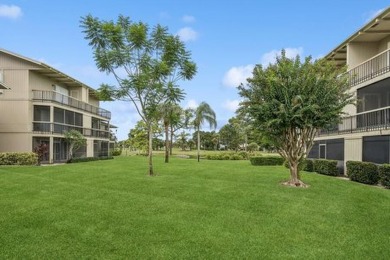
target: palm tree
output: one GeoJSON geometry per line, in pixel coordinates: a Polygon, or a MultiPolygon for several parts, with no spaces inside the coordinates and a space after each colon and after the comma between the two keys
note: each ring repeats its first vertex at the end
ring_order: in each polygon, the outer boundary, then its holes
{"type": "Polygon", "coordinates": [[[174,103],[165,103],[159,106],[159,115],[163,124],[164,128],[165,136],[165,163],[169,163],[169,154],[170,148],[172,145],[172,143],[171,145],[173,133],[172,135],[172,124],[176,124],[176,123],[180,117],[180,115],[182,110],[180,106],[174,103]],[[169,128],[171,125],[171,140],[169,140],[169,128]]]}
{"type": "Polygon", "coordinates": [[[197,155],[198,163],[200,160],[200,128],[202,124],[206,121],[209,123],[210,128],[214,128],[215,129],[217,125],[215,112],[214,111],[210,106],[210,105],[205,102],[202,102],[196,109],[194,112],[195,119],[194,117],[193,124],[194,126],[197,131],[197,155]]]}

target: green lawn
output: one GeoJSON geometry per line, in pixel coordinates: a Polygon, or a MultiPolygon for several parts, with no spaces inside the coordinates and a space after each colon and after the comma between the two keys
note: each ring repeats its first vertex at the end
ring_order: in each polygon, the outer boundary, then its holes
{"type": "Polygon", "coordinates": [[[286,187],[278,184],[288,178],[287,169],[280,167],[254,167],[247,161],[201,161],[173,158],[170,164],[162,164],[163,157],[155,158],[157,177],[146,176],[146,157],[127,157],[118,157],[113,160],[55,166],[29,167],[0,167],[0,259],[18,258],[55,259],[59,258],[142,259],[284,259],[288,258],[309,259],[390,259],[390,190],[384,189],[311,173],[303,174],[303,179],[311,188],[305,189],[286,187]]]}

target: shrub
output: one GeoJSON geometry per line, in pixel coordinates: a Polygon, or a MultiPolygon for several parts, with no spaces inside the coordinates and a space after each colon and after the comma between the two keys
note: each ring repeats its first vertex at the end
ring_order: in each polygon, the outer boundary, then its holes
{"type": "Polygon", "coordinates": [[[114,149],[112,152],[112,156],[120,156],[122,154],[122,150],[118,148],[114,149]]]}
{"type": "Polygon", "coordinates": [[[115,158],[111,156],[109,157],[88,157],[78,158],[74,158],[68,161],[68,163],[72,163],[87,162],[93,161],[102,160],[114,159],[115,158]]]}
{"type": "Polygon", "coordinates": [[[259,145],[257,143],[253,142],[250,143],[250,145],[249,143],[247,148],[249,152],[251,152],[258,151],[259,149],[259,145]]]}
{"type": "Polygon", "coordinates": [[[379,174],[380,182],[384,187],[389,188],[390,188],[390,164],[384,164],[380,166],[379,167],[378,172],[379,174]]]}
{"type": "Polygon", "coordinates": [[[250,161],[252,165],[258,165],[262,166],[267,165],[283,165],[284,161],[285,160],[281,157],[273,156],[263,156],[265,157],[259,156],[255,156],[250,158],[250,161]]]}
{"type": "MultiPolygon", "coordinates": [[[[306,170],[307,164],[309,160],[307,159],[306,159],[300,163],[298,168],[299,168],[300,171],[303,170],[307,171],[306,170]]],[[[285,160],[283,164],[285,167],[289,169],[289,165],[287,160],[285,160]]]]}
{"type": "Polygon", "coordinates": [[[305,171],[309,172],[313,172],[314,170],[314,163],[312,159],[306,159],[305,161],[305,165],[303,169],[305,171]]]}
{"type": "Polygon", "coordinates": [[[237,153],[241,158],[240,160],[243,159],[247,159],[245,160],[249,159],[249,153],[244,151],[241,151],[237,153]]]}
{"type": "Polygon", "coordinates": [[[38,163],[38,156],[36,153],[30,152],[11,152],[7,153],[0,153],[0,165],[37,165],[38,163]]]}
{"type": "Polygon", "coordinates": [[[243,160],[243,157],[238,154],[231,154],[229,158],[231,160],[243,160]]]}
{"type": "Polygon", "coordinates": [[[369,184],[377,184],[379,180],[378,168],[375,164],[367,162],[351,161],[347,161],[346,165],[347,167],[347,174],[350,179],[350,180],[362,183],[369,184]]]}
{"type": "Polygon", "coordinates": [[[320,174],[328,175],[333,176],[338,176],[339,174],[337,166],[337,160],[336,160],[317,159],[313,160],[313,165],[314,171],[320,174]]]}

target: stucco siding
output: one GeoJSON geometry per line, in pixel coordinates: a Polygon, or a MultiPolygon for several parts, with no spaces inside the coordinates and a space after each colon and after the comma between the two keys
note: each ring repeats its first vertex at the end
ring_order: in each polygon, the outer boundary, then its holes
{"type": "Polygon", "coordinates": [[[0,133],[0,152],[28,152],[32,151],[32,138],[31,134],[19,133],[0,133]]]}

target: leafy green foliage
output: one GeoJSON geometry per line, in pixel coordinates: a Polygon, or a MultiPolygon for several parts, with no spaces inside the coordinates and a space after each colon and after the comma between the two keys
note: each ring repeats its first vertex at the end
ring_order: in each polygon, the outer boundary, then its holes
{"type": "Polygon", "coordinates": [[[131,102],[146,125],[149,134],[148,139],[149,163],[149,175],[153,175],[152,150],[152,127],[159,119],[159,105],[166,103],[179,103],[184,97],[184,92],[178,85],[178,81],[192,79],[197,70],[196,65],[191,59],[191,54],[186,49],[184,44],[178,36],[170,35],[167,28],[160,25],[154,26],[151,30],[147,24],[142,22],[132,22],[129,17],[120,15],[116,21],[105,21],[89,15],[81,18],[81,26],[87,40],[92,48],[96,65],[100,71],[105,72],[114,76],[118,85],[114,86],[103,84],[99,89],[98,96],[104,100],[121,100],[131,102]],[[127,76],[122,76],[124,70],[127,76]]]}
{"type": "Polygon", "coordinates": [[[253,71],[253,76],[249,78],[246,86],[239,86],[239,93],[244,99],[241,109],[242,113],[247,113],[253,121],[254,125],[266,140],[274,146],[282,157],[289,161],[292,182],[298,182],[300,177],[298,165],[306,156],[312,147],[314,138],[318,129],[338,123],[344,107],[352,102],[352,94],[346,90],[349,88],[346,75],[342,74],[346,68],[340,69],[334,64],[322,59],[314,61],[309,56],[302,63],[299,56],[293,59],[287,58],[284,50],[280,56],[276,58],[276,63],[264,68],[257,64],[253,71]]]}
{"type": "Polygon", "coordinates": [[[348,161],[346,162],[347,172],[347,176],[353,181],[354,181],[367,184],[377,184],[379,180],[378,167],[378,166],[372,163],[367,162],[353,161],[348,161]]]}
{"type": "Polygon", "coordinates": [[[338,160],[317,159],[314,159],[313,162],[313,170],[318,173],[321,174],[333,176],[337,176],[339,175],[339,171],[337,167],[338,160]]]}
{"type": "Polygon", "coordinates": [[[304,166],[303,170],[309,172],[314,172],[314,160],[310,159],[306,159],[304,165],[305,163],[305,168],[304,166]]]}
{"type": "Polygon", "coordinates": [[[224,125],[220,130],[219,132],[220,138],[220,142],[225,145],[227,145],[228,149],[236,150],[236,152],[239,148],[239,145],[243,143],[243,140],[241,135],[240,134],[240,126],[236,124],[232,123],[231,119],[230,119],[228,124],[224,125]]]}
{"type": "Polygon", "coordinates": [[[118,148],[116,148],[112,151],[111,155],[112,153],[112,156],[120,156],[122,153],[122,149],[118,148]]]}
{"type": "Polygon", "coordinates": [[[248,152],[254,152],[259,150],[259,145],[257,143],[253,142],[252,142],[250,143],[249,143],[247,148],[248,152]]]}
{"type": "Polygon", "coordinates": [[[385,187],[389,189],[390,187],[390,165],[388,164],[382,164],[384,165],[380,165],[378,169],[379,173],[380,183],[385,187]]]}
{"type": "MultiPolygon", "coordinates": [[[[200,142],[200,146],[202,150],[215,150],[217,149],[218,141],[218,134],[214,131],[199,131],[200,142]]],[[[192,140],[196,143],[198,142],[198,131],[195,131],[193,134],[192,140]]]]}
{"type": "Polygon", "coordinates": [[[206,159],[211,160],[246,160],[249,158],[248,153],[244,152],[221,152],[223,153],[208,154],[206,155],[206,159]]]}
{"type": "Polygon", "coordinates": [[[255,157],[251,157],[250,160],[251,164],[257,166],[267,166],[283,165],[284,161],[285,160],[281,157],[277,156],[253,156],[255,157]]]}
{"type": "Polygon", "coordinates": [[[110,156],[106,156],[108,157],[88,157],[78,158],[74,158],[68,161],[68,163],[74,163],[89,162],[94,161],[107,160],[114,159],[114,157],[110,156]]]}
{"type": "Polygon", "coordinates": [[[200,159],[200,147],[201,149],[200,132],[201,126],[206,122],[209,124],[210,128],[216,128],[217,124],[216,117],[216,115],[214,111],[209,104],[205,102],[201,102],[198,107],[194,110],[192,112],[192,124],[197,132],[197,138],[198,162],[200,159]]]}
{"type": "Polygon", "coordinates": [[[38,163],[38,156],[36,153],[30,152],[9,152],[5,153],[0,153],[0,165],[37,165],[38,163]]]}
{"type": "MultiPolygon", "coordinates": [[[[148,128],[145,122],[141,120],[137,122],[134,128],[130,129],[128,136],[128,142],[129,146],[133,149],[139,150],[142,153],[148,153],[148,128]]],[[[153,136],[152,143],[153,141],[152,147],[153,149],[157,147],[161,147],[164,145],[161,140],[156,141],[159,138],[155,137],[160,134],[162,130],[160,126],[156,123],[155,122],[152,126],[153,136]]]]}
{"type": "Polygon", "coordinates": [[[71,160],[73,157],[73,152],[86,145],[86,138],[78,131],[73,129],[63,133],[66,141],[69,144],[68,149],[68,160],[71,160]]]}

